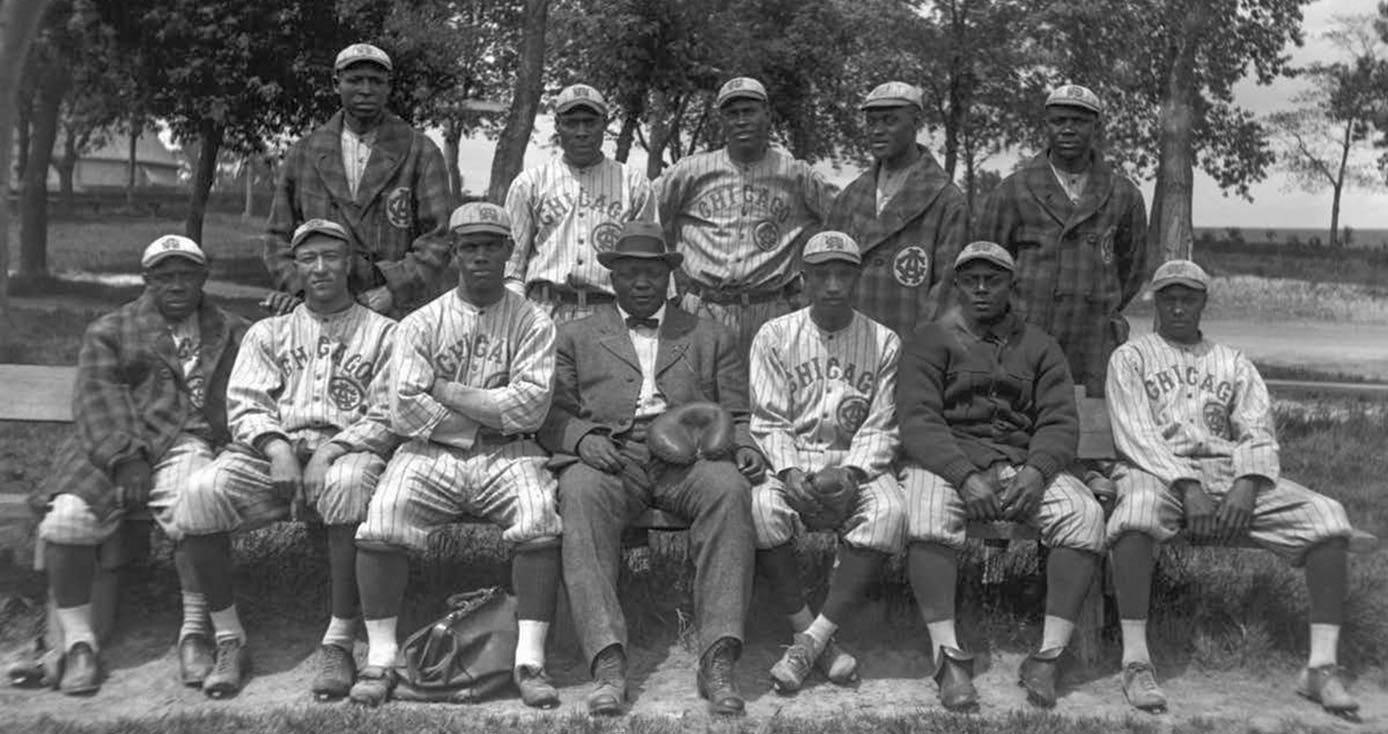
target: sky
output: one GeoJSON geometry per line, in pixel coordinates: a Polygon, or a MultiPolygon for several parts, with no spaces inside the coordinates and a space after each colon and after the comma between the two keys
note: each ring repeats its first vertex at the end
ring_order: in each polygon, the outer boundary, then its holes
{"type": "MultiPolygon", "coordinates": [[[[1225,197],[1213,180],[1197,169],[1194,182],[1193,219],[1196,227],[1329,228],[1331,196],[1329,188],[1308,193],[1292,185],[1286,175],[1274,169],[1265,181],[1250,188],[1252,203],[1234,196],[1225,197]]],[[[1338,16],[1375,15],[1378,0],[1319,0],[1304,7],[1304,47],[1287,47],[1294,65],[1334,59],[1338,50],[1323,36],[1338,16]]],[[[1361,229],[1388,228],[1388,186],[1380,185],[1370,189],[1347,188],[1342,198],[1341,225],[1361,229]]],[[[1239,83],[1235,90],[1236,103],[1261,116],[1284,109],[1305,83],[1299,80],[1280,79],[1264,87],[1249,79],[1239,83]]],[[[460,149],[460,164],[464,189],[477,193],[486,192],[495,141],[480,138],[463,140],[460,149]]],[[[543,112],[538,118],[525,159],[525,167],[537,165],[558,154],[557,149],[548,145],[552,130],[551,118],[543,112]]],[[[859,173],[853,165],[837,170],[827,163],[818,167],[829,179],[843,186],[859,173]]],[[[645,158],[638,145],[632,152],[628,162],[645,168],[645,158]]],[[[1000,158],[988,162],[987,167],[1010,168],[1013,162],[1000,158]]],[[[939,143],[924,135],[920,141],[939,155],[939,143]]],[[[1150,206],[1153,182],[1139,182],[1150,206]]],[[[1372,160],[1378,151],[1365,151],[1363,155],[1372,160]]],[[[614,144],[609,138],[607,149],[610,154],[614,144]]]]}

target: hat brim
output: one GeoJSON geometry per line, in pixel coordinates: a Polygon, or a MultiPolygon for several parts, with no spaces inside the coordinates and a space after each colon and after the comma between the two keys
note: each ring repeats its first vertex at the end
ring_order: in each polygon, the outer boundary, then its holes
{"type": "Polygon", "coordinates": [[[291,240],[290,245],[291,250],[302,244],[314,235],[318,235],[344,242],[350,245],[352,240],[344,233],[321,229],[313,229],[298,234],[291,240]]]}
{"type": "Polygon", "coordinates": [[[677,268],[685,261],[682,253],[675,252],[653,253],[639,253],[606,251],[598,253],[597,258],[600,264],[607,269],[611,269],[614,263],[623,259],[656,260],[664,261],[672,270],[677,268]]]}
{"type": "Polygon", "coordinates": [[[1095,106],[1071,100],[1065,100],[1061,101],[1049,101],[1043,106],[1048,107],[1065,107],[1083,110],[1093,113],[1097,116],[1102,114],[1101,110],[1095,106]]]}
{"type": "Polygon", "coordinates": [[[177,257],[185,259],[199,265],[206,266],[207,262],[205,255],[201,256],[194,253],[183,251],[165,251],[156,254],[152,257],[148,259],[142,264],[142,268],[148,269],[168,259],[177,257]]]}
{"type": "Polygon", "coordinates": [[[972,262],[981,261],[989,263],[1009,272],[1015,272],[1015,263],[1010,263],[1000,258],[984,254],[978,254],[957,260],[955,264],[955,271],[972,262]]]}
{"type": "Polygon", "coordinates": [[[379,67],[389,72],[393,72],[393,68],[392,64],[385,62],[380,59],[368,57],[354,57],[338,63],[335,67],[335,72],[340,72],[345,70],[358,63],[368,63],[379,67]]]}
{"type": "Polygon", "coordinates": [[[492,223],[468,223],[458,225],[450,229],[450,233],[454,235],[481,234],[494,234],[508,238],[512,236],[510,229],[503,225],[492,223]]]}
{"type": "Polygon", "coordinates": [[[860,256],[844,251],[831,251],[821,253],[802,256],[801,261],[802,265],[814,265],[837,261],[852,264],[856,266],[861,266],[862,261],[860,256]]]}
{"type": "Polygon", "coordinates": [[[558,116],[578,108],[587,108],[605,118],[608,114],[608,110],[606,106],[587,99],[576,99],[562,104],[556,107],[554,115],[558,116]]]}
{"type": "Polygon", "coordinates": [[[768,101],[766,95],[753,91],[739,90],[728,94],[719,98],[716,105],[720,109],[730,103],[739,99],[747,99],[764,103],[768,101]]]}
{"type": "Polygon", "coordinates": [[[1151,287],[1152,292],[1156,292],[1173,285],[1180,285],[1204,292],[1208,292],[1208,284],[1202,282],[1196,279],[1182,276],[1176,276],[1163,279],[1159,281],[1154,281],[1151,287]]]}
{"type": "Polygon", "coordinates": [[[906,107],[914,107],[921,110],[919,103],[902,98],[883,98],[866,102],[859,106],[860,111],[866,111],[872,109],[880,109],[906,107]]]}

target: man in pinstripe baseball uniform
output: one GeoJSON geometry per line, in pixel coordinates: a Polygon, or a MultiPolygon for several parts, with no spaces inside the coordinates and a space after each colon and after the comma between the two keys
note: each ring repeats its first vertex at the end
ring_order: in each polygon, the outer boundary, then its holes
{"type": "Polygon", "coordinates": [[[715,99],[727,138],[726,148],[682,158],[657,181],[658,214],[667,242],[685,257],[681,287],[684,307],[695,315],[711,318],[737,329],[744,354],[762,323],[792,310],[791,291],[796,287],[794,263],[805,240],[823,226],[834,200],[834,188],[807,164],[770,145],[771,118],[766,88],[756,79],[741,77],[725,82],[715,99]]]}
{"type": "Polygon", "coordinates": [[[556,324],[590,315],[598,305],[614,300],[609,273],[597,261],[596,254],[610,250],[626,221],[652,218],[654,201],[650,185],[643,172],[604,156],[602,147],[609,109],[604,97],[591,86],[576,84],[562,89],[555,107],[555,125],[563,157],[525,171],[512,182],[505,203],[512,222],[515,250],[506,268],[507,286],[545,306],[556,324]]]}
{"type": "Polygon", "coordinates": [[[146,289],[139,299],[95,321],[83,336],[73,397],[75,436],[58,448],[53,471],[32,498],[44,512],[37,531],[59,629],[49,631],[63,642],[64,663],[58,686],[67,694],[89,694],[99,689],[103,675],[98,657],[99,642],[93,629],[92,586],[100,560],[98,548],[117,531],[128,512],[146,506],[176,545],[174,557],[182,589],[184,618],[178,641],[182,681],[199,685],[211,666],[212,655],[206,615],[207,603],[174,520],[174,508],[196,470],[210,463],[217,449],[227,441],[225,390],[246,322],[204,300],[208,260],[196,243],[182,236],[166,235],[149,244],[141,259],[146,289]]]}
{"type": "Polygon", "coordinates": [[[832,682],[846,685],[856,678],[856,661],[837,647],[832,636],[857,606],[889,556],[900,552],[904,544],[905,507],[893,462],[899,445],[895,420],[896,374],[901,343],[894,331],[856,311],[852,305],[862,268],[858,245],[844,233],[828,231],[816,234],[806,243],[802,257],[805,293],[811,305],[766,323],[757,333],[751,349],[751,431],[769,462],[768,480],[754,488],[753,507],[758,567],[794,631],[792,644],[770,671],[775,686],[782,692],[797,691],[816,662],[832,682]],[[813,513],[817,502],[808,482],[818,473],[859,485],[859,494],[849,516],[835,529],[842,540],[824,608],[814,617],[805,603],[792,541],[805,513],[813,513]]]}
{"type": "Polygon", "coordinates": [[[907,342],[901,364],[898,409],[902,442],[908,462],[902,483],[908,507],[909,578],[931,637],[942,704],[951,710],[977,707],[978,695],[972,683],[972,659],[957,642],[954,618],[957,554],[965,543],[967,521],[1009,520],[1034,525],[1050,552],[1047,564],[1047,599],[1040,649],[1023,661],[1018,678],[1034,705],[1054,706],[1057,661],[1067,644],[1105,543],[1103,511],[1083,482],[1063,472],[1076,455],[1079,432],[1073,385],[1065,358],[1055,340],[1010,310],[1015,262],[1006,250],[992,242],[973,242],[956,257],[954,283],[958,310],[917,330],[907,342]]]}
{"type": "Polygon", "coordinates": [[[235,604],[230,534],[299,515],[300,505],[307,502],[327,527],[332,617],[322,641],[312,692],[322,701],[346,696],[356,674],[352,652],[358,624],[355,533],[385,462],[396,443],[386,415],[389,362],[395,322],[355,302],[347,285],[352,253],[350,236],[339,224],[316,218],[299,226],[290,240],[294,262],[305,288],[305,301],[288,314],[258,321],[248,332],[227,386],[229,419],[234,444],[195,477],[175,513],[179,529],[185,534],[195,570],[206,593],[217,644],[216,663],[201,687],[210,698],[233,696],[242,686],[247,665],[246,638],[235,604]]]}
{"type": "Polygon", "coordinates": [[[1359,706],[1346,690],[1344,673],[1337,663],[1337,647],[1347,589],[1347,541],[1353,531],[1341,504],[1281,476],[1271,401],[1257,369],[1243,353],[1205,339],[1199,327],[1210,284],[1207,274],[1192,261],[1172,260],[1157,269],[1153,281],[1158,331],[1122,345],[1113,353],[1107,375],[1107,397],[1116,447],[1121,457],[1115,476],[1119,500],[1107,523],[1123,642],[1123,691],[1134,707],[1151,710],[1165,708],[1166,697],[1156,682],[1147,647],[1146,633],[1155,544],[1169,540],[1182,530],[1197,538],[1232,538],[1244,535],[1305,569],[1309,596],[1310,654],[1296,691],[1335,714],[1352,715],[1359,706]]]}
{"type": "Polygon", "coordinates": [[[386,467],[357,536],[359,584],[369,643],[367,661],[349,695],[354,701],[375,707],[389,698],[396,681],[397,622],[408,575],[407,549],[424,550],[432,530],[465,514],[484,517],[503,528],[502,539],[513,544],[512,579],[518,602],[519,635],[514,668],[515,680],[526,705],[549,708],[558,704],[558,696],[545,671],[544,645],[561,583],[559,539],[562,526],[555,505],[555,480],[546,467],[547,453],[529,436],[539,428],[549,409],[553,391],[555,326],[542,307],[504,287],[504,266],[512,254],[511,223],[505,209],[489,203],[468,203],[455,210],[450,219],[454,264],[459,272],[459,286],[406,317],[397,331],[389,392],[390,418],[394,431],[405,441],[386,467]]]}

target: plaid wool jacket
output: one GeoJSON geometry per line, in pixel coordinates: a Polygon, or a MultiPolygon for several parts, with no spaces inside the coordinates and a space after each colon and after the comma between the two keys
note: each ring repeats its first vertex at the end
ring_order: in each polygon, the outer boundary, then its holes
{"type": "Polygon", "coordinates": [[[324,218],[342,225],[353,238],[357,256],[350,277],[353,293],[384,285],[391,291],[395,306],[391,315],[401,316],[448,290],[457,280],[449,271],[448,219],[456,204],[443,157],[435,143],[390,112],[380,126],[355,199],[351,196],[343,161],[341,142],[343,115],[341,111],[292,147],[284,161],[272,204],[263,256],[275,288],[297,294],[304,289],[294,269],[288,243],[296,226],[311,218],[324,218]]]}
{"type": "Polygon", "coordinates": [[[911,167],[902,189],[889,200],[879,217],[876,210],[878,164],[848,185],[836,200],[828,218],[827,229],[847,232],[859,245],[864,262],[854,307],[893,330],[904,339],[918,323],[932,320],[943,311],[950,292],[949,281],[955,257],[965,244],[968,224],[964,195],[926,149],[920,146],[921,158],[911,167]]]}
{"type": "MultiPolygon", "coordinates": [[[[156,464],[186,427],[196,408],[166,320],[148,294],[91,323],[82,340],[73,395],[75,434],[59,448],[52,471],[36,489],[30,504],[42,515],[53,496],[69,492],[85,499],[99,521],[115,510],[114,470],[120,463],[140,458],[156,464]]],[[[229,376],[248,322],[207,302],[205,297],[198,311],[201,345],[200,367],[205,396],[202,414],[210,429],[200,435],[215,447],[229,441],[225,395],[229,376]]]]}
{"type": "Polygon", "coordinates": [[[1003,244],[1017,260],[1017,291],[1012,304],[1027,320],[1053,335],[1065,353],[1076,384],[1085,385],[1090,396],[1102,396],[1109,356],[1119,343],[1111,322],[1141,290],[1148,266],[1147,214],[1140,190],[1096,155],[1078,205],[1071,205],[1043,151],[1005,179],[997,190],[988,197],[978,219],[974,237],[1003,244]]]}

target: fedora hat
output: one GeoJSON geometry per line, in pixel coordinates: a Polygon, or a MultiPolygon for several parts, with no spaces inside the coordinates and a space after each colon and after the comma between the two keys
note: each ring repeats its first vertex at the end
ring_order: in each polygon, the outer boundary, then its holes
{"type": "Polygon", "coordinates": [[[663,260],[671,269],[679,268],[683,261],[683,254],[667,250],[661,227],[653,222],[632,221],[625,224],[616,242],[610,250],[599,252],[597,258],[600,264],[610,269],[615,261],[626,258],[663,260]]]}

